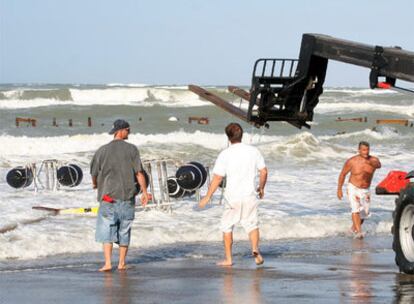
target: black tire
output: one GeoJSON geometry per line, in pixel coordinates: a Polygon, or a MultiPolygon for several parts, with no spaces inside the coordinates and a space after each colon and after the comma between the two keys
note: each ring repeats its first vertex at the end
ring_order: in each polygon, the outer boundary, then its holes
{"type": "Polygon", "coordinates": [[[186,191],[181,188],[177,182],[177,181],[176,177],[169,177],[167,180],[167,184],[169,197],[179,199],[177,198],[182,198],[185,194],[186,191]]]}
{"type": "MultiPolygon", "coordinates": [[[[79,177],[81,181],[82,177],[78,175],[78,171],[77,168],[76,168],[69,164],[69,165],[62,166],[58,168],[56,173],[57,175],[57,179],[58,181],[62,186],[73,187],[79,182],[80,184],[79,177]]],[[[80,172],[83,177],[82,171],[80,171],[80,172]]]]}
{"type": "Polygon", "coordinates": [[[414,274],[414,183],[410,183],[404,190],[402,190],[399,196],[396,200],[396,208],[393,214],[393,225],[392,229],[393,237],[393,249],[395,252],[395,261],[401,272],[409,274],[414,274]]]}
{"type": "Polygon", "coordinates": [[[33,173],[31,169],[27,167],[16,167],[8,172],[6,179],[7,183],[12,187],[17,189],[18,188],[22,188],[30,186],[33,181],[34,178],[33,173]]]}
{"type": "Polygon", "coordinates": [[[203,174],[199,167],[196,165],[189,163],[178,168],[178,169],[175,176],[176,176],[178,185],[183,189],[187,191],[193,191],[198,189],[201,187],[203,180],[203,174]]]}
{"type": "Polygon", "coordinates": [[[78,177],[74,185],[72,186],[74,187],[79,185],[82,181],[83,177],[83,173],[82,169],[78,166],[74,164],[70,164],[69,166],[70,166],[76,170],[77,172],[77,177],[78,177]]]}
{"type": "Polygon", "coordinates": [[[200,189],[205,183],[207,179],[207,171],[206,169],[201,163],[193,161],[193,162],[188,163],[194,165],[201,171],[202,175],[202,181],[200,185],[199,186],[200,189]]]}

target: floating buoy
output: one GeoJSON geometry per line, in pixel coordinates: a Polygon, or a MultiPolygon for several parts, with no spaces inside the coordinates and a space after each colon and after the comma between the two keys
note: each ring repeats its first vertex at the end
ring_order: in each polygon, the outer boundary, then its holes
{"type": "Polygon", "coordinates": [[[70,164],[65,166],[60,167],[57,171],[57,178],[59,183],[64,186],[73,187],[78,186],[81,182],[83,178],[83,173],[80,167],[74,164],[70,164]]]}
{"type": "Polygon", "coordinates": [[[167,180],[167,184],[169,196],[173,198],[182,198],[184,195],[186,191],[180,187],[177,181],[177,178],[175,177],[169,177],[167,180]]]}
{"type": "Polygon", "coordinates": [[[33,181],[34,175],[33,177],[33,172],[30,168],[26,167],[16,167],[8,172],[7,177],[6,175],[6,180],[9,185],[14,188],[22,188],[30,186],[33,181]]]}
{"type": "Polygon", "coordinates": [[[207,178],[207,171],[202,164],[196,162],[192,162],[182,166],[177,170],[176,175],[178,185],[185,190],[189,191],[193,191],[199,189],[205,182],[207,178]]]}

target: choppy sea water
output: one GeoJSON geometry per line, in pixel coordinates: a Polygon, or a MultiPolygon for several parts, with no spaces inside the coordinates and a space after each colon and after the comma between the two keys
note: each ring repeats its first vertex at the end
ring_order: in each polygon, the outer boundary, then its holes
{"type": "MultiPolygon", "coordinates": [[[[219,152],[228,146],[223,130],[229,122],[237,120],[208,102],[203,101],[184,87],[111,84],[104,86],[64,85],[0,85],[0,225],[0,230],[5,227],[16,227],[0,235],[0,261],[15,259],[23,260],[53,255],[101,251],[101,245],[94,242],[95,217],[88,215],[64,215],[52,216],[46,212],[30,209],[34,204],[58,208],[77,207],[91,207],[97,204],[88,169],[91,158],[96,149],[112,139],[107,133],[115,119],[124,118],[130,122],[132,131],[128,141],[139,146],[143,160],[165,158],[199,162],[211,166],[219,152]],[[77,164],[83,169],[84,179],[80,186],[55,192],[43,190],[35,193],[33,186],[16,190],[7,185],[5,178],[11,168],[33,162],[39,163],[47,158],[77,164]],[[15,117],[31,117],[37,119],[37,127],[23,125],[15,127],[15,117]],[[211,122],[207,125],[188,124],[189,116],[207,116],[211,122]],[[92,127],[87,126],[87,117],[92,117],[92,127]],[[73,127],[68,126],[68,119],[73,119],[73,127]],[[176,117],[178,121],[169,121],[169,117],[176,117]],[[51,126],[54,117],[58,126],[51,126]]],[[[264,155],[270,173],[264,200],[260,204],[261,235],[266,240],[301,239],[345,235],[350,225],[350,211],[346,200],[340,201],[336,198],[337,177],[345,160],[356,153],[358,141],[370,141],[372,153],[380,158],[383,166],[374,177],[373,187],[392,169],[411,171],[414,153],[413,128],[395,125],[377,126],[375,119],[414,119],[414,97],[393,92],[354,88],[327,88],[315,110],[315,118],[311,130],[299,130],[285,123],[272,123],[269,130],[259,130],[245,124],[244,142],[257,146],[264,155]],[[338,117],[367,117],[368,122],[335,122],[338,117]]],[[[178,200],[174,204],[172,213],[156,210],[136,212],[131,248],[145,248],[203,241],[220,242],[221,235],[218,229],[222,208],[218,203],[220,192],[216,193],[212,206],[203,211],[197,211],[195,199],[178,200]]],[[[388,234],[391,226],[391,212],[394,206],[393,197],[374,196],[372,206],[373,215],[363,227],[369,235],[388,234]]],[[[218,86],[210,89],[237,104],[241,101],[218,86]]],[[[248,240],[244,232],[239,226],[235,231],[236,239],[248,240]]]]}

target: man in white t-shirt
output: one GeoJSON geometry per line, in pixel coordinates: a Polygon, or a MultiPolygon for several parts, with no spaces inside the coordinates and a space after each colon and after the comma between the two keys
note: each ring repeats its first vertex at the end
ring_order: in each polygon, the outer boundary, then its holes
{"type": "Polygon", "coordinates": [[[226,134],[231,144],[228,148],[222,151],[217,158],[213,171],[214,175],[211,184],[205,197],[203,197],[199,204],[200,208],[204,208],[222,181],[224,177],[226,178],[225,199],[225,208],[221,222],[221,229],[223,233],[225,255],[225,259],[217,264],[221,266],[229,266],[233,265],[232,258],[233,231],[234,225],[240,222],[247,233],[251,242],[253,256],[257,265],[263,264],[264,260],[259,251],[259,231],[258,224],[256,192],[255,181],[257,173],[259,172],[259,186],[257,190],[259,198],[263,198],[264,194],[264,189],[267,178],[267,169],[263,157],[257,148],[240,142],[244,133],[242,127],[236,123],[230,123],[225,129],[226,134]]]}

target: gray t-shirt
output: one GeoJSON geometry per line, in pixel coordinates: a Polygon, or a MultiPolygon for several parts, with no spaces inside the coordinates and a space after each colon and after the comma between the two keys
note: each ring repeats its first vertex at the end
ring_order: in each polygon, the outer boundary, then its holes
{"type": "Polygon", "coordinates": [[[143,170],[139,152],[135,145],[128,143],[123,140],[114,140],[109,143],[99,148],[96,152],[91,162],[90,169],[91,176],[97,176],[97,183],[98,193],[97,200],[101,202],[103,195],[107,194],[114,199],[123,200],[128,200],[132,198],[137,194],[136,181],[135,177],[138,172],[143,170]]]}

